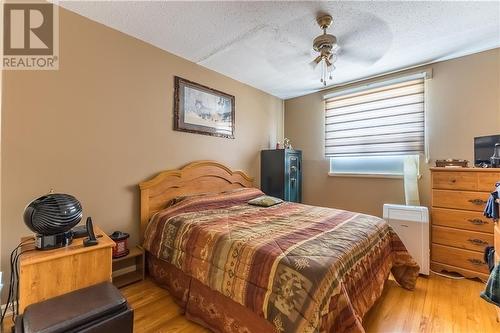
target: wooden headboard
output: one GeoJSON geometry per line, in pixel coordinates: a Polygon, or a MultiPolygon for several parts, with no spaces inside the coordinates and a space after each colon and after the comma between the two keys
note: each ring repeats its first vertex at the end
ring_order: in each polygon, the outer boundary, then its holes
{"type": "Polygon", "coordinates": [[[141,241],[143,240],[145,228],[152,215],[164,208],[169,201],[177,196],[210,192],[221,192],[227,190],[253,186],[253,179],[241,171],[233,171],[229,168],[215,161],[197,161],[188,164],[181,168],[176,170],[169,170],[161,172],[154,177],[139,184],[141,196],[141,210],[140,229],[141,241]]]}

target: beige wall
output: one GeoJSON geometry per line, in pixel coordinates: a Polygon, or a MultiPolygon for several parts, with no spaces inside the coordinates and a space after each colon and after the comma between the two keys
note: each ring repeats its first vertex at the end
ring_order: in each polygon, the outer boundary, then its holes
{"type": "MultiPolygon", "coordinates": [[[[2,120],[1,118],[2,108],[2,104],[1,102],[2,98],[2,94],[3,88],[2,90],[3,76],[3,70],[2,68],[0,75],[0,141],[1,139],[1,132],[2,134],[1,125],[2,120]]],[[[0,215],[0,271],[3,271],[3,268],[1,264],[2,262],[2,245],[1,247],[2,239],[2,225],[1,212],[0,215]]],[[[1,173],[2,167],[1,169],[2,164],[1,159],[1,141],[0,144],[0,213],[1,211],[1,202],[2,196],[1,190],[2,178],[1,173]]],[[[0,283],[1,284],[3,284],[2,290],[6,288],[6,282],[5,284],[6,278],[5,274],[4,272],[1,278],[0,283]]],[[[0,304],[4,303],[2,302],[1,301],[1,297],[2,293],[0,291],[0,304]]]]}
{"type": "MultiPolygon", "coordinates": [[[[454,158],[463,158],[473,161],[473,136],[500,134],[500,48],[473,55],[433,64],[424,68],[433,68],[433,78],[427,81],[427,108],[428,134],[431,159],[454,158]]],[[[305,202],[310,204],[348,209],[381,216],[383,203],[404,203],[404,192],[402,179],[361,178],[347,177],[328,177],[329,163],[323,156],[324,122],[324,104],[321,96],[330,91],[319,92],[285,101],[285,136],[291,139],[294,148],[303,149],[303,197],[305,202]]],[[[421,167],[423,176],[419,185],[422,205],[430,205],[430,186],[428,166],[424,161],[421,167]]]]}
{"type": "Polygon", "coordinates": [[[272,145],[283,136],[283,105],[282,100],[190,62],[99,24],[62,9],[60,13],[60,69],[56,71],[9,71],[4,74],[2,126],[2,240],[2,270],[6,271],[10,251],[19,241],[20,236],[29,233],[22,220],[23,207],[31,200],[53,188],[57,191],[74,194],[82,203],[85,216],[91,215],[96,223],[109,233],[118,229],[131,233],[131,243],[136,244],[139,224],[139,200],[138,183],[164,169],[177,168],[190,161],[204,159],[218,160],[236,169],[242,169],[259,180],[259,151],[272,145]],[[173,88],[174,74],[234,95],[236,99],[236,127],[234,140],[173,131],[173,88]]]}

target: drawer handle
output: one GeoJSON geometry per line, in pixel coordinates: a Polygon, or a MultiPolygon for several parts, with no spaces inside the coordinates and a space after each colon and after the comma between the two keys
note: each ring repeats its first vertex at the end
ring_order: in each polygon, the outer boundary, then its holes
{"type": "Polygon", "coordinates": [[[481,260],[474,258],[473,259],[469,258],[470,259],[467,259],[471,264],[479,266],[480,265],[484,265],[485,263],[481,260]]]}
{"type": "Polygon", "coordinates": [[[451,179],[450,182],[452,183],[456,183],[456,179],[451,179]]]}
{"type": "Polygon", "coordinates": [[[486,201],[485,201],[481,199],[469,199],[471,200],[467,200],[471,203],[475,205],[481,205],[486,204],[486,201]]]}
{"type": "Polygon", "coordinates": [[[488,224],[488,222],[481,219],[475,218],[477,219],[468,219],[469,222],[475,225],[481,225],[488,224]]]}
{"type": "Polygon", "coordinates": [[[475,245],[488,245],[488,242],[484,241],[480,239],[468,239],[469,242],[475,245]]]}

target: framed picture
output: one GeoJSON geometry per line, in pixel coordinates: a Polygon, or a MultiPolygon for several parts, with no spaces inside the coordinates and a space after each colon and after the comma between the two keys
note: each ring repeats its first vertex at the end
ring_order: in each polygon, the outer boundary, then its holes
{"type": "Polygon", "coordinates": [[[235,97],[217,90],[175,76],[174,116],[174,130],[207,135],[229,138],[234,138],[235,102],[235,97]]]}

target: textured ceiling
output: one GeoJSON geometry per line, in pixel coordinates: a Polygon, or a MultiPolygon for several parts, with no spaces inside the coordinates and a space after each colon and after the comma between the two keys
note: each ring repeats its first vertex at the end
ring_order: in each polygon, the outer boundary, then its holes
{"type": "Polygon", "coordinates": [[[319,80],[319,66],[314,71],[309,64],[314,57],[311,40],[321,32],[315,21],[318,12],[329,12],[335,20],[328,32],[337,36],[340,51],[332,84],[337,84],[424,63],[451,58],[500,46],[500,2],[346,2],[222,2],[108,1],[59,1],[62,7],[152,44],[160,48],[279,97],[288,98],[306,94],[323,88],[319,80]]]}

